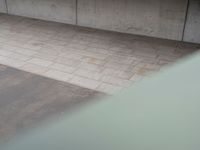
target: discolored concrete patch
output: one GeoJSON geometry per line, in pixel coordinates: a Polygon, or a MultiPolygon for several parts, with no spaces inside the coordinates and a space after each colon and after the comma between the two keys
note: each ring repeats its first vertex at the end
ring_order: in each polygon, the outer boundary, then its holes
{"type": "Polygon", "coordinates": [[[81,104],[87,102],[92,99],[105,95],[95,91],[70,84],[54,80],[29,73],[8,67],[0,65],[0,140],[5,140],[13,136],[24,129],[28,129],[33,126],[46,119],[53,117],[57,117],[70,108],[74,108],[77,104],[81,104]]]}

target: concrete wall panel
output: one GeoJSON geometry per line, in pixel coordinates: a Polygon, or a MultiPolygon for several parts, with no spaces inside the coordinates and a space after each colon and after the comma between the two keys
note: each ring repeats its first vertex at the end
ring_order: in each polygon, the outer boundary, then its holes
{"type": "Polygon", "coordinates": [[[157,37],[177,40],[181,40],[183,31],[185,15],[187,6],[187,0],[78,0],[78,25],[91,27],[122,32],[157,37]]]}
{"type": "Polygon", "coordinates": [[[76,22],[76,0],[7,0],[8,6],[8,13],[11,14],[29,17],[47,20],[55,21],[64,23],[75,24],[76,22]]]}
{"type": "Polygon", "coordinates": [[[0,12],[5,13],[7,12],[6,7],[5,0],[0,0],[0,12]]]}
{"type": "Polygon", "coordinates": [[[184,41],[198,43],[200,43],[200,0],[190,0],[189,5],[188,13],[187,18],[186,26],[184,36],[184,41]]]}

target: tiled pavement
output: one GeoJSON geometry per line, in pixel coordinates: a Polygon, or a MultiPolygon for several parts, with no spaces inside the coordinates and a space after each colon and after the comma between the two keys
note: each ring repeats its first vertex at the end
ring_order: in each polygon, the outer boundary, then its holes
{"type": "Polygon", "coordinates": [[[33,73],[63,81],[84,87],[108,93],[128,87],[138,81],[151,74],[160,70],[164,66],[174,62],[178,59],[199,49],[200,45],[189,44],[178,42],[145,37],[97,30],[57,23],[6,15],[0,14],[0,64],[2,64],[13,67],[33,73]]]}

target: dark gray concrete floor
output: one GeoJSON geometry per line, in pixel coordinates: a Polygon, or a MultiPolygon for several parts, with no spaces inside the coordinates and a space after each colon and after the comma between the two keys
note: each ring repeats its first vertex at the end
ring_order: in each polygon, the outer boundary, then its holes
{"type": "Polygon", "coordinates": [[[25,129],[27,130],[31,128],[48,118],[57,117],[67,110],[74,107],[78,104],[82,104],[90,100],[104,95],[105,94],[77,86],[36,75],[15,69],[5,66],[0,65],[0,140],[2,141],[6,140],[25,129]]]}

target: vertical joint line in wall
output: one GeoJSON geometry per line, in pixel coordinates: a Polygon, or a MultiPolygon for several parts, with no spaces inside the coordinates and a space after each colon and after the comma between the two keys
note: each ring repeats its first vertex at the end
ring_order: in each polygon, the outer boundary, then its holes
{"type": "Polygon", "coordinates": [[[78,0],[76,0],[76,25],[78,25],[78,0]]]}
{"type": "Polygon", "coordinates": [[[185,33],[186,25],[188,17],[188,13],[190,2],[190,0],[187,0],[187,4],[185,16],[184,24],[183,28],[182,41],[184,40],[185,33]]]}
{"type": "Polygon", "coordinates": [[[5,0],[5,4],[7,15],[8,13],[8,7],[7,0],[5,0]]]}

